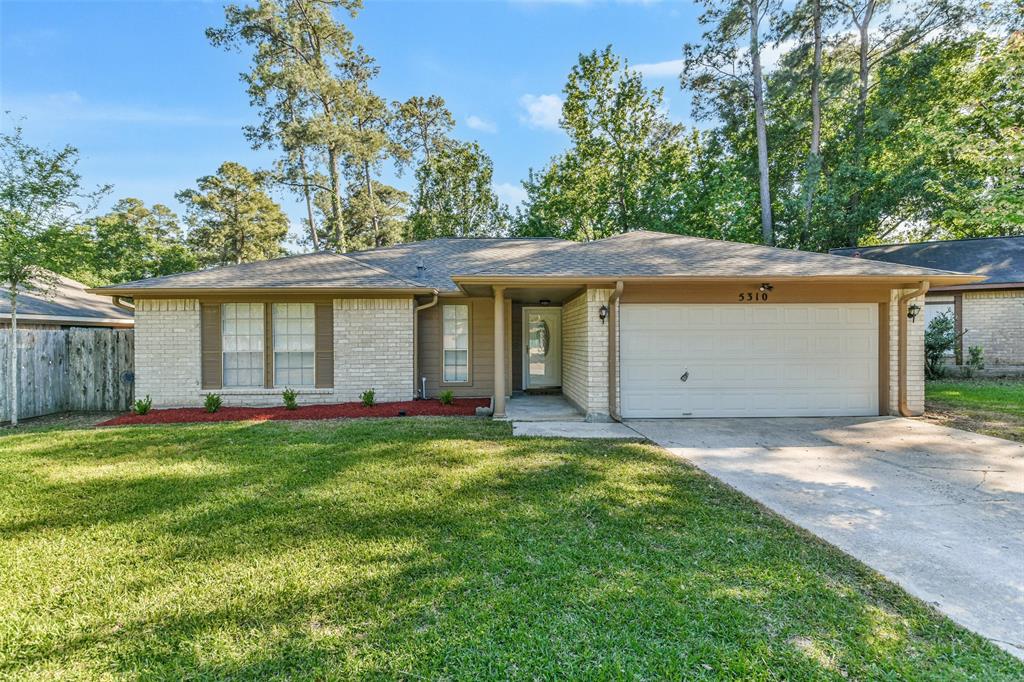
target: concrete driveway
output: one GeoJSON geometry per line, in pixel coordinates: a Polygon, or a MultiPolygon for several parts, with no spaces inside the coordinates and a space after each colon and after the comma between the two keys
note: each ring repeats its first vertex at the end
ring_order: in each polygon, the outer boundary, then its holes
{"type": "Polygon", "coordinates": [[[1024,445],[912,420],[893,418],[798,418],[790,419],[724,419],[629,421],[629,427],[871,566],[966,627],[1024,659],[1024,445]]]}

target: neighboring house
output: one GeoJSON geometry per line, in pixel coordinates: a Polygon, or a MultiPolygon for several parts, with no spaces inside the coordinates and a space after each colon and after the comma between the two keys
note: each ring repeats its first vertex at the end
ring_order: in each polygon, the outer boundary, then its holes
{"type": "MultiPolygon", "coordinates": [[[[134,316],[129,306],[115,304],[109,296],[89,293],[85,284],[63,276],[56,276],[56,284],[47,292],[28,288],[20,290],[17,299],[17,323],[19,329],[58,329],[72,327],[102,327],[131,329],[134,325],[134,316]]],[[[7,293],[3,292],[0,296],[0,328],[9,328],[11,324],[11,305],[7,293]]]]}
{"type": "Polygon", "coordinates": [[[956,364],[961,364],[966,356],[964,350],[972,346],[982,346],[987,365],[993,366],[1024,366],[1024,237],[995,237],[853,248],[833,249],[833,254],[907,265],[973,273],[984,278],[978,281],[932,287],[926,295],[925,316],[926,323],[945,311],[953,314],[958,334],[963,333],[953,354],[956,364]]]}
{"type": "Polygon", "coordinates": [[[745,244],[639,231],[586,243],[547,239],[437,239],[348,254],[314,253],[162,277],[90,290],[97,294],[133,297],[136,310],[136,395],[151,395],[157,406],[200,405],[206,392],[219,392],[227,404],[277,404],[283,387],[296,388],[301,403],[351,402],[372,387],[379,401],[412,400],[424,385],[427,398],[449,389],[457,396],[494,397],[496,417],[504,414],[506,397],[515,390],[559,391],[591,419],[661,417],[909,414],[923,410],[923,320],[908,321],[907,306],[924,286],[964,285],[981,279],[973,275],[745,244]]]}

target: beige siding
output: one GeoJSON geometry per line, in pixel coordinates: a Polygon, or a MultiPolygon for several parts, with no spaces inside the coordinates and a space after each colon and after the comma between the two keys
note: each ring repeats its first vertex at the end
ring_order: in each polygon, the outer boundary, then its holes
{"type": "MultiPolygon", "coordinates": [[[[441,299],[438,304],[421,312],[419,322],[419,375],[427,377],[427,396],[433,398],[442,391],[449,390],[457,397],[492,397],[494,389],[494,298],[461,298],[451,297],[441,299]],[[468,304],[470,308],[470,355],[469,382],[451,384],[441,383],[442,344],[441,309],[446,304],[468,304]]],[[[506,386],[511,388],[512,360],[512,344],[510,331],[512,327],[512,305],[506,301],[506,386]]],[[[417,377],[417,389],[420,381],[417,377]]]]}
{"type": "Polygon", "coordinates": [[[987,365],[1024,365],[1024,289],[1009,290],[989,290],[967,291],[963,293],[963,328],[966,332],[963,338],[964,359],[968,358],[968,347],[977,345],[982,347],[987,365]]]}

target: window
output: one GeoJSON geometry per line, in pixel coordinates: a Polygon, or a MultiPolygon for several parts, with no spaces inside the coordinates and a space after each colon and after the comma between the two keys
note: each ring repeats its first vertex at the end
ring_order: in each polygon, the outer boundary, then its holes
{"type": "Polygon", "coordinates": [[[315,322],[314,303],[275,303],[272,307],[274,365],[274,385],[278,387],[314,386],[314,378],[315,322]]]}
{"type": "Polygon", "coordinates": [[[222,305],[223,386],[228,387],[250,387],[263,385],[264,357],[264,305],[260,303],[232,303],[222,305]]]}
{"type": "MultiPolygon", "coordinates": [[[[926,298],[924,314],[925,329],[930,325],[933,320],[940,315],[946,314],[955,321],[955,302],[953,297],[933,297],[931,298],[926,298]]],[[[954,356],[956,351],[950,350],[945,355],[950,356],[954,356]]]]}
{"type": "Polygon", "coordinates": [[[468,382],[469,352],[469,305],[444,305],[443,310],[443,381],[450,383],[468,382]]]}

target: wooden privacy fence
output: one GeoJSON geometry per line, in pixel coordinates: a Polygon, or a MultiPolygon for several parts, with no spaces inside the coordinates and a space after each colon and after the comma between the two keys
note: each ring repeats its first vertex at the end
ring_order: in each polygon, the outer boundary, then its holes
{"type": "Polygon", "coordinates": [[[18,396],[10,396],[10,329],[0,329],[0,422],[10,421],[11,399],[18,399],[19,419],[66,411],[121,411],[129,409],[133,401],[133,331],[97,328],[81,328],[50,330],[18,330],[19,363],[18,396]]]}

